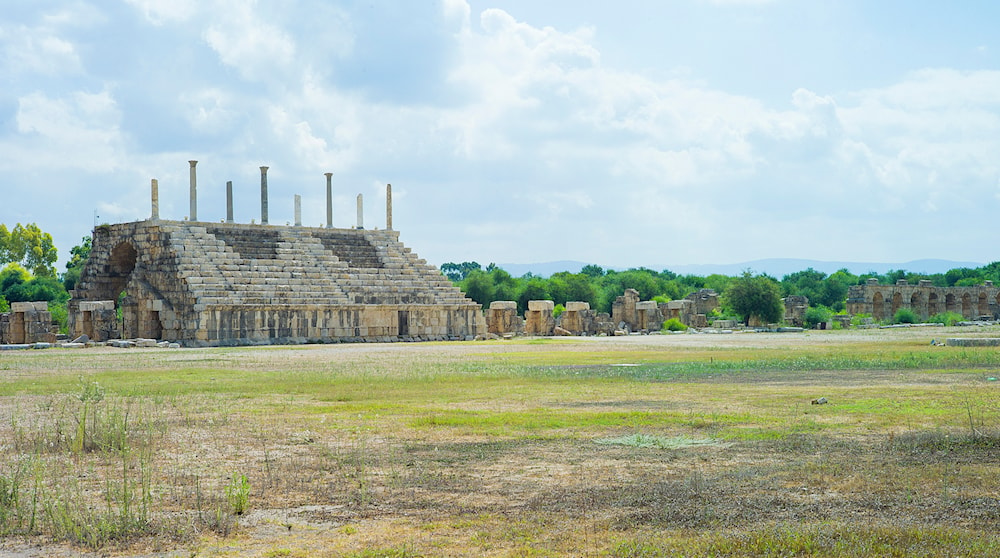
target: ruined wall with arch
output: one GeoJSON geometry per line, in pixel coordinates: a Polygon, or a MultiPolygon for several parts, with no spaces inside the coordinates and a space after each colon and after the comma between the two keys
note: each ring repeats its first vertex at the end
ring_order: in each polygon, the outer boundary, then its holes
{"type": "Polygon", "coordinates": [[[850,287],[847,302],[847,311],[851,314],[869,314],[876,320],[890,320],[900,308],[911,309],[922,321],[942,312],[952,312],[962,315],[965,320],[987,319],[991,320],[1000,318],[1000,288],[995,287],[992,281],[986,281],[983,285],[966,287],[937,287],[927,280],[921,280],[917,285],[911,285],[906,279],[901,279],[894,285],[879,285],[877,279],[869,279],[867,283],[850,287]]]}

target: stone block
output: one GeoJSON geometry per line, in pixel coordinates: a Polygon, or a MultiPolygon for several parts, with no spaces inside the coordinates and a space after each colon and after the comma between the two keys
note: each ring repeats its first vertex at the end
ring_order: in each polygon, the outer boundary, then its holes
{"type": "Polygon", "coordinates": [[[517,307],[516,301],[494,301],[490,303],[490,309],[493,310],[512,309],[516,311],[517,307]]]}
{"type": "Polygon", "coordinates": [[[528,311],[549,312],[554,312],[554,302],[550,300],[528,300],[528,311]]]}
{"type": "Polygon", "coordinates": [[[574,302],[567,301],[565,307],[566,311],[581,311],[590,310],[590,305],[588,302],[584,302],[572,301],[574,302]]]}

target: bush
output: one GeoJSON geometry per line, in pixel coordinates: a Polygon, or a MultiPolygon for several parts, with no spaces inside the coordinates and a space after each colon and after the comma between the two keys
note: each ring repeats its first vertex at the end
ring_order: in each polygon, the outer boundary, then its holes
{"type": "Polygon", "coordinates": [[[663,323],[662,330],[665,331],[686,331],[688,327],[676,318],[671,318],[663,323]]]}
{"type": "Polygon", "coordinates": [[[905,308],[901,308],[894,313],[893,323],[902,324],[912,324],[918,322],[918,317],[911,309],[905,308]]]}
{"type": "Polygon", "coordinates": [[[553,318],[557,318],[565,311],[565,307],[561,304],[557,304],[554,306],[553,313],[553,318]]]}
{"type": "Polygon", "coordinates": [[[815,328],[817,324],[829,322],[833,314],[831,310],[825,307],[819,306],[815,307],[811,306],[806,310],[804,318],[805,326],[809,328],[815,328]]]}
{"type": "Polygon", "coordinates": [[[948,326],[952,326],[956,323],[963,320],[963,315],[953,312],[944,312],[933,315],[927,320],[932,323],[942,323],[948,326]]]}

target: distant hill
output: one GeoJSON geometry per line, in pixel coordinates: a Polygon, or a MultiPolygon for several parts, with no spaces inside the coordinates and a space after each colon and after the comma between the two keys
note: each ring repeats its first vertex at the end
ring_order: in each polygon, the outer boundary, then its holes
{"type": "MultiPolygon", "coordinates": [[[[956,268],[977,268],[986,264],[978,262],[969,262],[933,259],[923,259],[900,263],[844,262],[834,262],[800,259],[784,259],[776,258],[757,260],[732,264],[649,265],[644,267],[658,271],[667,269],[678,274],[705,276],[715,274],[730,276],[740,275],[748,269],[755,273],[764,273],[780,279],[785,275],[810,268],[829,274],[845,268],[856,275],[872,272],[883,274],[891,270],[903,270],[911,272],[928,274],[943,273],[956,268]]],[[[566,271],[577,274],[587,263],[574,261],[558,261],[530,264],[503,263],[497,265],[517,278],[529,272],[534,275],[547,277],[555,273],[566,271]]],[[[624,270],[625,268],[602,266],[606,269],[624,270]]]]}

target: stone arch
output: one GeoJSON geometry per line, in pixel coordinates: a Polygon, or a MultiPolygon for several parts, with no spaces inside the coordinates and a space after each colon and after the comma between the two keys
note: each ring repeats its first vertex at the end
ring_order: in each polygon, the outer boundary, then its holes
{"type": "Polygon", "coordinates": [[[872,316],[874,320],[879,321],[885,319],[885,303],[884,298],[881,292],[877,291],[873,294],[872,303],[872,316]]]}
{"type": "Polygon", "coordinates": [[[989,309],[989,305],[988,298],[986,292],[981,290],[978,297],[978,316],[989,316],[991,313],[989,309]]]}
{"type": "Polygon", "coordinates": [[[962,295],[962,313],[963,317],[967,319],[971,319],[975,318],[971,295],[967,292],[962,295]]]}
{"type": "Polygon", "coordinates": [[[890,318],[894,316],[898,310],[902,307],[903,303],[903,297],[901,293],[897,291],[893,294],[891,304],[891,312],[889,316],[890,318]]]}
{"type": "Polygon", "coordinates": [[[958,309],[957,302],[955,295],[951,293],[945,294],[945,310],[948,312],[954,312],[958,313],[958,309]]]}
{"type": "Polygon", "coordinates": [[[932,316],[936,314],[940,313],[939,304],[939,297],[938,293],[933,291],[928,294],[928,305],[927,310],[928,312],[928,316],[932,316]]]}
{"type": "Polygon", "coordinates": [[[122,242],[112,249],[108,262],[108,278],[107,291],[101,293],[100,298],[117,301],[120,295],[124,291],[138,260],[138,251],[128,242],[122,242]]]}

